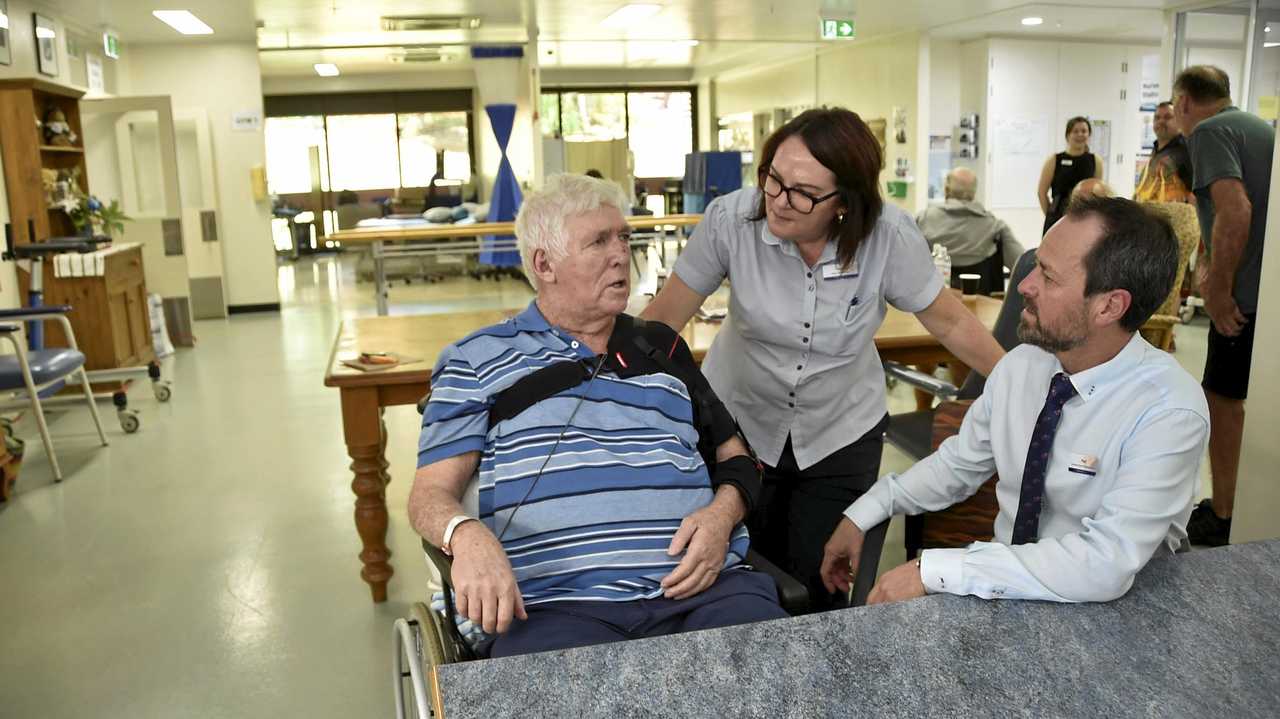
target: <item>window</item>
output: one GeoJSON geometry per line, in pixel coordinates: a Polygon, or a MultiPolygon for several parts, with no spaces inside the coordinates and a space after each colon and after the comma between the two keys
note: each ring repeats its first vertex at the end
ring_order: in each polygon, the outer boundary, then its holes
{"type": "Polygon", "coordinates": [[[693,150],[691,92],[632,92],[627,94],[629,135],[629,147],[634,157],[634,176],[639,177],[682,177],[685,171],[685,156],[693,150]]]}
{"type": "Polygon", "coordinates": [[[634,158],[634,176],[640,178],[683,177],[685,155],[694,150],[695,96],[693,89],[677,88],[655,88],[647,91],[604,90],[546,91],[540,97],[540,126],[544,137],[561,138],[566,142],[594,142],[624,139],[634,158]]]}
{"type": "Polygon", "coordinates": [[[264,123],[269,191],[274,194],[299,194],[312,192],[313,171],[317,173],[321,191],[395,190],[404,187],[425,187],[440,170],[440,180],[451,180],[453,184],[465,184],[472,180],[471,126],[470,113],[465,111],[448,112],[345,114],[267,117],[264,123]],[[318,165],[312,168],[311,152],[317,152],[318,165]]]}
{"type": "Polygon", "coordinates": [[[295,117],[270,117],[266,119],[264,130],[268,184],[268,191],[274,194],[304,193],[312,190],[311,147],[318,147],[320,166],[321,189],[328,190],[328,162],[324,128],[324,118],[320,116],[299,116],[295,117]]]}
{"type": "Polygon", "coordinates": [[[467,114],[463,112],[446,113],[422,113],[402,114],[398,115],[399,133],[400,182],[402,187],[426,187],[438,170],[442,170],[442,178],[467,182],[471,176],[467,114]]]}
{"type": "Polygon", "coordinates": [[[543,93],[540,97],[540,122],[543,137],[561,137],[560,118],[560,95],[556,93],[543,93]]]}
{"type": "Polygon", "coordinates": [[[562,136],[566,141],[575,142],[607,141],[627,138],[626,93],[606,93],[566,92],[561,95],[561,110],[562,136]]]}
{"type": "Polygon", "coordinates": [[[330,165],[330,181],[333,191],[395,188],[400,186],[399,150],[397,146],[396,117],[393,113],[367,115],[337,115],[326,118],[330,165]]]}

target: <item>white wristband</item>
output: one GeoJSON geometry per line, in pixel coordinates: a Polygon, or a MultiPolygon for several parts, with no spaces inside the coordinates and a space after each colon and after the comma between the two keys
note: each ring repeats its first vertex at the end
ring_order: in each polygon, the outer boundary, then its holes
{"type": "Polygon", "coordinates": [[[468,521],[477,519],[466,515],[455,515],[447,524],[443,534],[441,549],[447,556],[452,556],[453,552],[451,546],[451,541],[454,533],[458,526],[468,521]]]}

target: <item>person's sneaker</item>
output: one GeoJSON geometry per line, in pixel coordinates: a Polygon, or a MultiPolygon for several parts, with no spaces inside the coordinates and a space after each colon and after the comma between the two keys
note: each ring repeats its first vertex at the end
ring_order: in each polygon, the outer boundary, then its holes
{"type": "Polygon", "coordinates": [[[1228,544],[1231,526],[1231,518],[1222,519],[1213,512],[1211,499],[1205,498],[1193,510],[1187,525],[1188,538],[1191,544],[1212,547],[1224,546],[1228,544]]]}

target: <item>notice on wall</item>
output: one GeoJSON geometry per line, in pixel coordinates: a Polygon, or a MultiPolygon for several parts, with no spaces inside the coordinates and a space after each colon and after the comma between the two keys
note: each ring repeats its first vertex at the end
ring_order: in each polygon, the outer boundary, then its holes
{"type": "Polygon", "coordinates": [[[242,132],[250,132],[262,130],[262,113],[257,110],[250,110],[232,113],[232,130],[242,132]]]}
{"type": "Polygon", "coordinates": [[[988,154],[991,171],[989,190],[990,206],[994,208],[1018,208],[1037,207],[1036,191],[1042,166],[1051,151],[1049,127],[1047,117],[1034,118],[994,118],[989,134],[991,146],[988,154]]]}
{"type": "Polygon", "coordinates": [[[87,53],[85,58],[88,90],[90,94],[105,94],[105,77],[102,59],[96,55],[91,53],[87,53]]]}

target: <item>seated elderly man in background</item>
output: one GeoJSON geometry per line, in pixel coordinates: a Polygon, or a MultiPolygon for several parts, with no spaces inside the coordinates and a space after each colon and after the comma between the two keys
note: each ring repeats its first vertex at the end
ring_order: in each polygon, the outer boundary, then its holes
{"type": "Polygon", "coordinates": [[[1024,344],[1010,351],[994,368],[981,395],[968,410],[958,435],[945,440],[936,452],[900,475],[888,474],[850,506],[826,546],[821,572],[830,589],[848,587],[851,568],[858,564],[864,532],[898,513],[936,512],[970,496],[995,473],[999,474],[994,542],[976,542],[962,549],[926,549],[919,559],[886,572],[869,596],[868,603],[909,599],[929,592],[1065,602],[1108,601],[1127,593],[1137,572],[1157,553],[1169,553],[1183,542],[1209,429],[1207,404],[1195,381],[1171,356],[1150,346],[1136,331],[1170,293],[1180,254],[1169,224],[1128,199],[1088,197],[1073,201],[1067,214],[1049,230],[1037,252],[1037,266],[1017,288],[1026,301],[1017,333],[1024,344]]]}
{"type": "Polygon", "coordinates": [[[772,579],[743,565],[749,539],[742,521],[761,490],[760,470],[738,434],[735,422],[697,369],[688,346],[671,328],[623,315],[629,295],[629,228],[621,212],[627,201],[617,185],[580,175],[548,177],[545,188],[526,197],[515,223],[525,271],[536,288],[536,298],[519,316],[476,332],[447,348],[438,359],[424,416],[417,472],[409,503],[411,523],[424,538],[454,557],[452,569],[458,612],[497,636],[488,649],[489,656],[505,656],[784,617],[772,579]],[[459,501],[478,470],[478,518],[466,515],[459,501]]]}
{"type": "Polygon", "coordinates": [[[1007,224],[995,216],[976,200],[977,177],[969,168],[959,167],[948,173],[944,185],[945,204],[929,206],[917,216],[916,222],[931,247],[940,244],[946,248],[951,260],[952,287],[961,287],[959,275],[963,273],[980,274],[983,278],[978,291],[983,294],[1003,290],[1003,267],[1013,268],[1024,249],[1007,224]]]}

